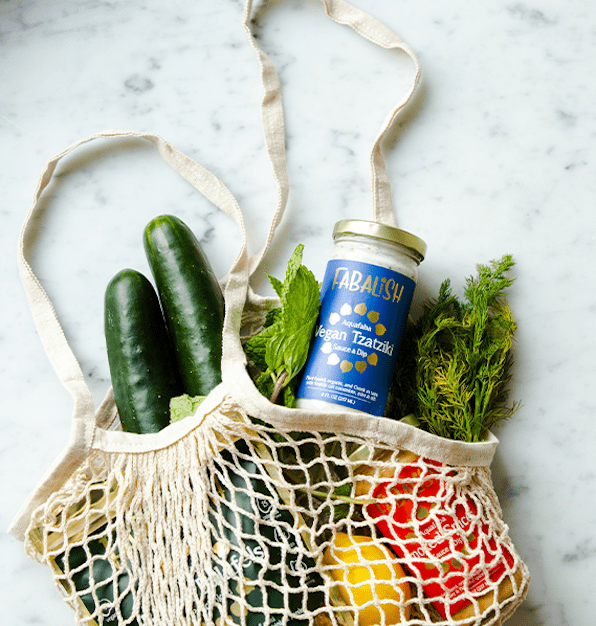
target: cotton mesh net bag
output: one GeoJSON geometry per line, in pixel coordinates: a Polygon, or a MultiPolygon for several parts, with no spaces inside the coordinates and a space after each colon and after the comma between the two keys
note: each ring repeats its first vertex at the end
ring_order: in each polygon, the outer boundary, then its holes
{"type": "MultiPolygon", "coordinates": [[[[279,198],[264,249],[250,258],[241,210],[230,192],[219,180],[159,136],[133,133],[102,133],[80,141],[47,163],[21,237],[20,271],[38,330],[52,366],[75,400],[70,442],[16,516],[10,531],[25,542],[26,554],[50,567],[55,584],[74,611],[77,624],[306,626],[415,624],[474,625],[503,623],[524,599],[530,575],[511,542],[491,480],[489,467],[498,442],[492,434],[485,442],[470,444],[439,438],[405,423],[362,414],[310,411],[273,405],[258,392],[248,371],[243,341],[258,331],[276,300],[256,295],[249,282],[266,253],[285,208],[288,193],[279,80],[269,60],[256,46],[250,30],[251,2],[246,3],[244,24],[262,67],[264,131],[279,198]],[[27,226],[59,160],[88,140],[132,136],[152,142],[166,162],[239,224],[243,243],[224,283],[226,310],[223,338],[222,383],[209,394],[195,414],[154,434],[140,435],[122,432],[111,390],[97,411],[75,357],[67,343],[52,306],[27,261],[27,226]]],[[[324,2],[329,15],[379,45],[402,50],[413,59],[416,71],[410,91],[389,115],[372,149],[373,197],[372,220],[395,224],[389,184],[380,147],[382,137],[415,91],[420,71],[415,55],[403,41],[372,18],[344,2],[324,2]]]]}

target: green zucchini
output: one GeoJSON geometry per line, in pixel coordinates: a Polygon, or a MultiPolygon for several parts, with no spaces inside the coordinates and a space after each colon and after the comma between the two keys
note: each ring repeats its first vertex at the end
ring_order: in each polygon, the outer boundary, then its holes
{"type": "Polygon", "coordinates": [[[182,388],[166,326],[155,289],[145,276],[133,269],[125,269],[117,274],[110,282],[105,292],[105,333],[109,365],[115,399],[123,430],[136,433],[157,432],[169,424],[169,398],[182,394],[182,388]]]}
{"type": "Polygon", "coordinates": [[[224,314],[224,302],[222,292],[208,260],[195,236],[186,224],[175,216],[163,215],[154,219],[147,225],[144,235],[144,246],[173,345],[178,368],[182,378],[184,392],[192,396],[206,396],[221,380],[222,337],[224,314]]]}

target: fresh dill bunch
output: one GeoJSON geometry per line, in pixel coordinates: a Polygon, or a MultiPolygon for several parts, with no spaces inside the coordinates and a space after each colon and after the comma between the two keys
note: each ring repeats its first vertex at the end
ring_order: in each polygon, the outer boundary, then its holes
{"type": "Polygon", "coordinates": [[[418,320],[407,325],[400,349],[400,356],[394,373],[388,415],[397,419],[413,414],[420,423],[420,427],[442,437],[464,441],[475,442],[485,439],[490,428],[499,421],[509,418],[518,408],[517,404],[509,406],[507,389],[512,362],[511,347],[516,326],[513,314],[504,297],[504,292],[515,280],[506,274],[514,264],[511,255],[505,255],[500,260],[477,266],[477,276],[466,279],[463,301],[452,294],[450,280],[443,281],[437,299],[426,303],[418,320]]]}

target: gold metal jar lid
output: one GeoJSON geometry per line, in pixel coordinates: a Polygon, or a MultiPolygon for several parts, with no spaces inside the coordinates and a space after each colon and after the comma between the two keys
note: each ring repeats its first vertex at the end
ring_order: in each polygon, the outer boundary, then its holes
{"type": "Polygon", "coordinates": [[[333,237],[346,234],[349,235],[363,235],[399,244],[411,250],[419,256],[421,261],[424,259],[427,247],[425,242],[418,237],[406,231],[377,222],[362,220],[341,220],[336,223],[333,232],[333,237]]]}

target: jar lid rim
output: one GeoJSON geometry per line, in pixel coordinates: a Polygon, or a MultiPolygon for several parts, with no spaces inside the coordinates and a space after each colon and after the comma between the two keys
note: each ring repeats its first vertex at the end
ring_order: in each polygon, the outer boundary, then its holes
{"type": "Polygon", "coordinates": [[[378,222],[363,220],[352,220],[348,219],[338,221],[335,225],[333,232],[333,237],[344,234],[364,235],[399,244],[415,252],[423,260],[426,252],[427,246],[424,241],[412,233],[378,222]]]}

